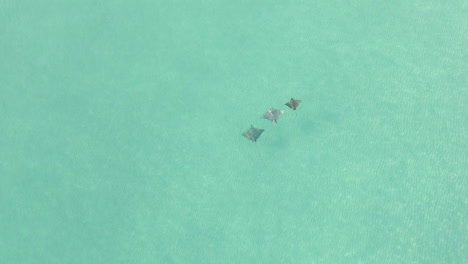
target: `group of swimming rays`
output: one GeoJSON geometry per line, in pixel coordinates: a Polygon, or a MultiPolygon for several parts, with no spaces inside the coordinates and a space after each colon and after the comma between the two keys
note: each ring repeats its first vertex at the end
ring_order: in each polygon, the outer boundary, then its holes
{"type": "MultiPolygon", "coordinates": [[[[257,142],[256,141],[264,131],[264,129],[255,128],[252,124],[249,129],[242,133],[242,137],[243,136],[247,138],[253,142],[257,142]]],[[[285,111],[283,110],[275,109],[271,107],[270,108],[262,117],[263,118],[275,123],[277,123],[277,122],[279,118],[285,111]]],[[[292,98],[291,98],[289,102],[288,102],[284,104],[294,110],[298,107],[302,100],[296,100],[292,98]]]]}

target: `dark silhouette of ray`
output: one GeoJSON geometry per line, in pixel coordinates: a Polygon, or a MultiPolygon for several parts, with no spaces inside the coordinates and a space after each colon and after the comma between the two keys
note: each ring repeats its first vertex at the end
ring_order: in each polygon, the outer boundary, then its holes
{"type": "Polygon", "coordinates": [[[262,117],[263,118],[271,121],[272,122],[277,123],[277,121],[279,118],[284,112],[284,110],[275,109],[270,107],[269,111],[265,113],[262,117]]]}
{"type": "Polygon", "coordinates": [[[256,141],[264,131],[264,129],[262,129],[254,128],[252,124],[250,128],[250,129],[242,133],[242,137],[243,136],[249,139],[254,142],[256,142],[256,141]]]}
{"type": "Polygon", "coordinates": [[[292,98],[291,99],[291,100],[284,105],[286,105],[291,108],[291,109],[296,110],[297,106],[303,101],[301,100],[296,100],[292,98]]]}

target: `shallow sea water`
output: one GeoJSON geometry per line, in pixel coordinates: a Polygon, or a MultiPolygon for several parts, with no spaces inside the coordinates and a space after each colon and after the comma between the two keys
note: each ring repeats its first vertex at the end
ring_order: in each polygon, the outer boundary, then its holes
{"type": "Polygon", "coordinates": [[[0,0],[0,209],[0,263],[468,263],[468,101],[468,6],[463,0],[445,1],[325,1],[319,4],[308,1],[143,1],[20,1],[0,0]],[[286,110],[276,125],[260,118],[270,107],[286,110]],[[240,135],[252,125],[266,130],[254,144],[240,135]],[[283,105],[292,97],[303,100],[295,112],[283,105]]]}

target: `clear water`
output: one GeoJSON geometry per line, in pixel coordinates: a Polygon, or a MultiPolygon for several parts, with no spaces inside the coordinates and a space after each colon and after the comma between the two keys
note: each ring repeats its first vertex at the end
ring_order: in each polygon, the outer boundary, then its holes
{"type": "Polygon", "coordinates": [[[328,1],[178,1],[102,1],[2,0],[0,6],[0,263],[468,263],[468,36],[468,4],[462,0],[328,1]],[[276,126],[259,117],[271,107],[287,110],[276,126]],[[252,125],[266,130],[255,144],[240,135],[252,125]],[[296,112],[282,105],[292,97],[303,100],[296,112]]]}

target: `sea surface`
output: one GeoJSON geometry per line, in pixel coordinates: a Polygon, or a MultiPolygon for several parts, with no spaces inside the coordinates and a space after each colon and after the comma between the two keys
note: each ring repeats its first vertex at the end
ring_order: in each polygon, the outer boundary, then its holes
{"type": "Polygon", "coordinates": [[[12,0],[0,0],[0,263],[76,264],[89,263],[384,263],[468,263],[468,2],[460,0],[341,0],[319,1],[293,0],[174,0],[170,1],[12,0]],[[286,110],[276,125],[260,117],[271,107],[286,110]],[[252,125],[265,130],[255,143],[240,135],[252,125]],[[283,104],[292,98],[303,100],[295,112],[283,104]]]}

